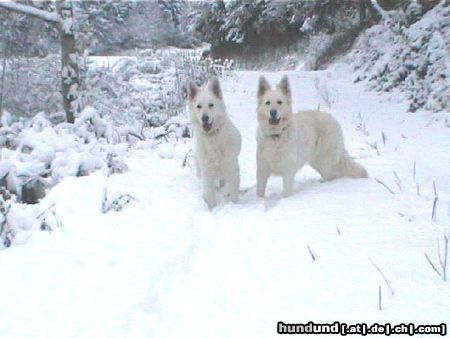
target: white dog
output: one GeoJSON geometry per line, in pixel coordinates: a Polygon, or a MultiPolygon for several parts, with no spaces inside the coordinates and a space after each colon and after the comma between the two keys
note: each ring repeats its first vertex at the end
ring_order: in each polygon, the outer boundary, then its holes
{"type": "Polygon", "coordinates": [[[197,174],[202,178],[204,198],[209,208],[213,208],[217,204],[216,199],[216,183],[220,182],[221,185],[226,184],[232,201],[237,202],[239,191],[240,179],[238,157],[241,147],[241,135],[237,129],[230,120],[226,112],[219,80],[214,77],[209,81],[207,85],[200,88],[194,83],[190,82],[188,86],[188,97],[191,114],[191,120],[196,141],[195,157],[197,168],[197,174]]]}
{"type": "Polygon", "coordinates": [[[257,96],[257,116],[258,120],[257,143],[257,195],[263,198],[268,179],[271,174],[282,176],[283,180],[283,196],[288,196],[292,194],[294,179],[297,172],[302,166],[308,163],[319,172],[324,180],[329,180],[343,176],[358,178],[367,177],[367,172],[362,166],[351,159],[345,149],[342,131],[338,121],[329,114],[315,110],[303,111],[296,114],[292,114],[291,92],[289,82],[285,75],[276,88],[272,89],[264,77],[260,77],[257,96]]]}

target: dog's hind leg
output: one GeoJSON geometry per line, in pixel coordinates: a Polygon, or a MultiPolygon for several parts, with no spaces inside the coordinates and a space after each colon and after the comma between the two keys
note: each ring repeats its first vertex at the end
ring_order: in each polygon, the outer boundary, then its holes
{"type": "Polygon", "coordinates": [[[345,152],[344,153],[339,162],[339,169],[341,176],[345,176],[353,178],[367,178],[368,176],[366,169],[360,164],[356,162],[345,152]]]}

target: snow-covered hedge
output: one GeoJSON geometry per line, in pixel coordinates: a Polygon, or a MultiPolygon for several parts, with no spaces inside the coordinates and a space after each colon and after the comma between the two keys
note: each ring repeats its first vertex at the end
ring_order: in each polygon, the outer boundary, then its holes
{"type": "MultiPolygon", "coordinates": [[[[218,64],[202,58],[200,50],[184,50],[173,48],[167,48],[161,50],[145,49],[133,56],[90,57],[86,55],[80,64],[82,70],[81,105],[94,107],[102,115],[108,115],[119,124],[130,126],[135,129],[145,124],[152,125],[161,125],[170,117],[185,110],[186,84],[189,79],[194,79],[201,83],[209,75],[217,74],[223,76],[228,74],[233,65],[231,61],[218,64]]],[[[62,111],[59,71],[60,67],[60,56],[52,55],[42,59],[36,58],[8,60],[6,66],[5,88],[7,88],[3,97],[3,108],[18,116],[29,118],[41,111],[56,113],[62,111]]]]}
{"type": "Polygon", "coordinates": [[[437,112],[448,110],[450,106],[450,59],[448,47],[450,43],[450,10],[449,5],[443,2],[429,11],[419,20],[410,26],[393,27],[385,23],[373,26],[358,38],[354,50],[349,57],[356,73],[355,81],[366,81],[369,89],[388,92],[395,90],[403,92],[410,103],[409,110],[413,112],[421,108],[437,112]]]}
{"type": "Polygon", "coordinates": [[[106,176],[123,173],[128,170],[124,158],[131,147],[154,147],[171,139],[179,139],[190,136],[189,125],[186,118],[178,117],[169,118],[164,124],[158,127],[148,127],[137,130],[130,126],[125,127],[117,124],[109,115],[102,115],[95,107],[87,106],[73,124],[63,123],[53,124],[45,113],[40,113],[28,121],[11,122],[6,113],[2,117],[2,125],[0,129],[0,143],[2,147],[0,153],[0,248],[20,241],[20,237],[22,233],[38,226],[46,230],[50,225],[46,224],[44,219],[38,217],[32,209],[27,208],[26,204],[35,204],[46,195],[47,191],[67,177],[86,176],[100,169],[106,176]]]}

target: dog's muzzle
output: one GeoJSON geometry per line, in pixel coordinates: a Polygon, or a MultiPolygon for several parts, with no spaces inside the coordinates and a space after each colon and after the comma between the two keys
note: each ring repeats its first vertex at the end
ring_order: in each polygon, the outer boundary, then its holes
{"type": "Polygon", "coordinates": [[[269,124],[272,125],[278,125],[281,119],[279,118],[270,118],[269,120],[269,124]]]}
{"type": "Polygon", "coordinates": [[[212,122],[210,123],[203,123],[202,126],[205,132],[209,133],[208,132],[212,129],[213,124],[212,122]]]}
{"type": "Polygon", "coordinates": [[[277,110],[273,109],[271,111],[270,109],[270,114],[269,123],[272,125],[278,125],[280,121],[280,118],[278,116],[277,110]]]}
{"type": "Polygon", "coordinates": [[[201,118],[202,124],[202,126],[205,132],[209,132],[212,128],[213,123],[210,119],[208,115],[209,114],[204,113],[201,118]]]}

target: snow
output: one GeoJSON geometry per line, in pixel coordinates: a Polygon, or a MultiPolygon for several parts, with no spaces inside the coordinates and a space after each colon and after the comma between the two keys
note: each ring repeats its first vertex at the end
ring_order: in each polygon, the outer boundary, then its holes
{"type": "MultiPolygon", "coordinates": [[[[237,72],[222,82],[229,115],[242,134],[241,171],[241,195],[239,204],[222,203],[210,212],[201,198],[201,183],[196,177],[192,158],[188,156],[193,141],[173,136],[158,144],[155,140],[140,141],[122,153],[129,170],[121,174],[107,175],[101,169],[85,177],[61,177],[60,181],[40,203],[22,210],[16,207],[10,217],[18,230],[12,246],[0,252],[0,315],[2,326],[0,337],[213,337],[276,337],[276,322],[376,322],[429,324],[450,323],[450,287],[432,269],[424,257],[426,252],[436,264],[438,247],[442,250],[443,234],[450,234],[450,177],[448,173],[450,137],[448,113],[436,114],[424,112],[408,115],[406,102],[389,102],[389,95],[366,92],[361,84],[354,84],[349,66],[338,65],[321,72],[289,71],[295,110],[325,106],[342,124],[348,152],[367,168],[371,178],[358,180],[344,179],[324,183],[312,169],[304,168],[297,176],[294,196],[281,199],[281,180],[271,177],[265,199],[257,199],[255,191],[256,85],[260,72],[237,72]],[[123,195],[128,198],[119,211],[101,209],[106,190],[107,204],[123,195]],[[26,216],[44,219],[50,230],[37,232],[40,222],[27,223],[26,216]],[[439,197],[435,221],[430,220],[434,197],[433,181],[439,197]],[[382,311],[378,309],[378,287],[382,289],[382,311]],[[371,261],[381,269],[389,282],[388,286],[371,261]],[[328,109],[324,91],[333,93],[328,109]],[[375,177],[392,189],[395,195],[375,181],[375,177]],[[397,187],[394,171],[402,182],[397,187]]],[[[36,142],[56,138],[44,124],[42,136],[35,131],[36,142]]],[[[92,120],[97,116],[95,109],[89,107],[79,119],[92,120]]],[[[263,73],[271,83],[276,83],[284,73],[263,73]]],[[[76,151],[73,156],[84,156],[76,151]]]]}

